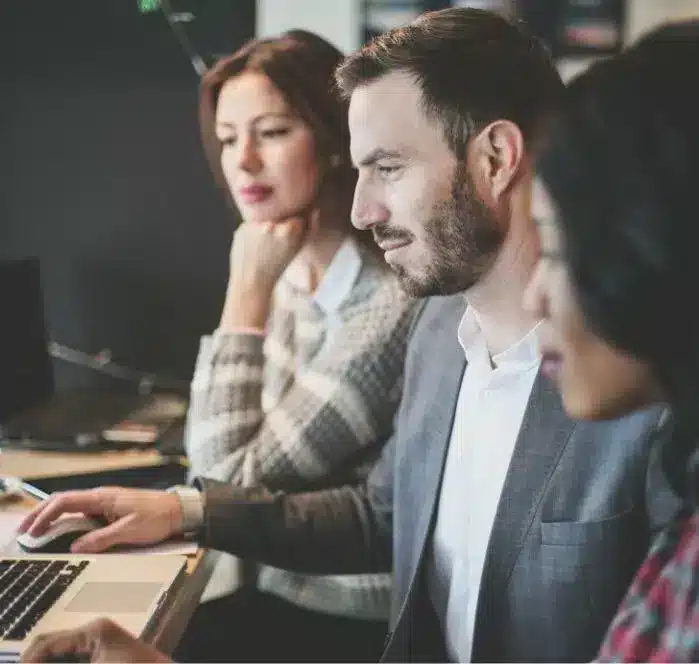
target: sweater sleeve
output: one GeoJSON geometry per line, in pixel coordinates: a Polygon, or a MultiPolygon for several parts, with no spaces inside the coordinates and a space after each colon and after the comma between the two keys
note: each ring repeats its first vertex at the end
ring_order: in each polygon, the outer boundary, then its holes
{"type": "MultiPolygon", "coordinates": [[[[393,278],[386,277],[365,300],[356,303],[329,343],[290,378],[290,384],[274,407],[264,412],[262,401],[266,363],[282,360],[274,354],[265,355],[265,342],[258,334],[229,334],[203,340],[193,381],[187,431],[187,449],[193,474],[244,485],[261,484],[284,490],[297,490],[336,471],[371,445],[384,442],[390,435],[392,420],[401,394],[405,351],[415,303],[404,295],[393,278]]],[[[277,356],[289,351],[282,336],[268,340],[277,356]]]]}
{"type": "Polygon", "coordinates": [[[301,493],[272,492],[262,486],[245,488],[204,478],[196,478],[193,483],[204,495],[204,516],[198,535],[199,542],[205,546],[270,565],[294,571],[315,574],[342,574],[383,573],[391,571],[392,549],[393,448],[395,441],[391,438],[384,447],[380,458],[364,483],[320,491],[301,493]]]}

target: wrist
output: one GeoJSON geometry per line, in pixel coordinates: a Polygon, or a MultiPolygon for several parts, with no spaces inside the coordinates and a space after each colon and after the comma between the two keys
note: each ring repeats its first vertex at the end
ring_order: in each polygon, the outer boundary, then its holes
{"type": "Polygon", "coordinates": [[[271,308],[272,296],[273,291],[257,290],[253,292],[230,285],[221,318],[219,328],[229,332],[234,328],[248,328],[265,329],[271,308]]]}

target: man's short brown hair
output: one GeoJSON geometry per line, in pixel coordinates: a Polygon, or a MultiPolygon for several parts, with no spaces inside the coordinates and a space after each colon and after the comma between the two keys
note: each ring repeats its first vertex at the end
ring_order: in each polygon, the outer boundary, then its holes
{"type": "Polygon", "coordinates": [[[519,25],[494,12],[461,7],[425,13],[408,26],[397,28],[378,37],[358,52],[347,57],[336,71],[336,81],[341,93],[348,99],[356,89],[393,72],[404,72],[414,77],[421,89],[425,111],[442,123],[449,146],[459,158],[464,158],[468,141],[479,129],[498,119],[510,120],[520,128],[526,141],[533,139],[542,123],[553,111],[563,90],[563,84],[556,68],[543,45],[519,25]]]}

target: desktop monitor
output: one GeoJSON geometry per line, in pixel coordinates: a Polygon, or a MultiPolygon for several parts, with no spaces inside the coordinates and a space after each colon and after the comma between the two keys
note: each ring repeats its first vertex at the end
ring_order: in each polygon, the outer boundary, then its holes
{"type": "Polygon", "coordinates": [[[17,413],[43,401],[52,394],[54,386],[52,364],[48,351],[39,260],[35,257],[0,261],[0,423],[17,413]]]}

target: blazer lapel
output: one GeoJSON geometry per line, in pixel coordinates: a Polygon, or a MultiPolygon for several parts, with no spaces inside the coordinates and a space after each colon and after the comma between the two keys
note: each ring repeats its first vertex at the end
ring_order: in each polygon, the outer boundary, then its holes
{"type": "Polygon", "coordinates": [[[409,589],[398,612],[399,617],[408,604],[416,584],[427,539],[434,516],[454,417],[462,379],[466,364],[465,355],[458,341],[457,333],[459,322],[465,309],[465,303],[459,300],[452,309],[439,309],[439,326],[429,341],[430,345],[440,349],[431,356],[432,363],[425,369],[419,385],[430,391],[430,396],[425,398],[426,407],[420,414],[419,445],[413,445],[410,450],[410,467],[419,470],[419,493],[422,499],[415,515],[415,530],[412,537],[411,563],[409,589]]]}
{"type": "Polygon", "coordinates": [[[576,425],[565,413],[561,399],[556,389],[549,381],[539,374],[535,380],[503,488],[489,542],[480,590],[476,627],[474,637],[474,658],[479,638],[487,630],[488,616],[504,591],[519,552],[531,527],[549,480],[576,425]]]}
{"type": "Polygon", "coordinates": [[[443,472],[462,380],[466,365],[465,356],[457,341],[458,352],[443,352],[444,363],[435,368],[434,401],[425,418],[425,433],[428,437],[424,447],[425,457],[423,463],[424,472],[421,492],[425,499],[420,518],[417,522],[419,529],[415,540],[421,551],[424,546],[437,506],[443,472]]]}

